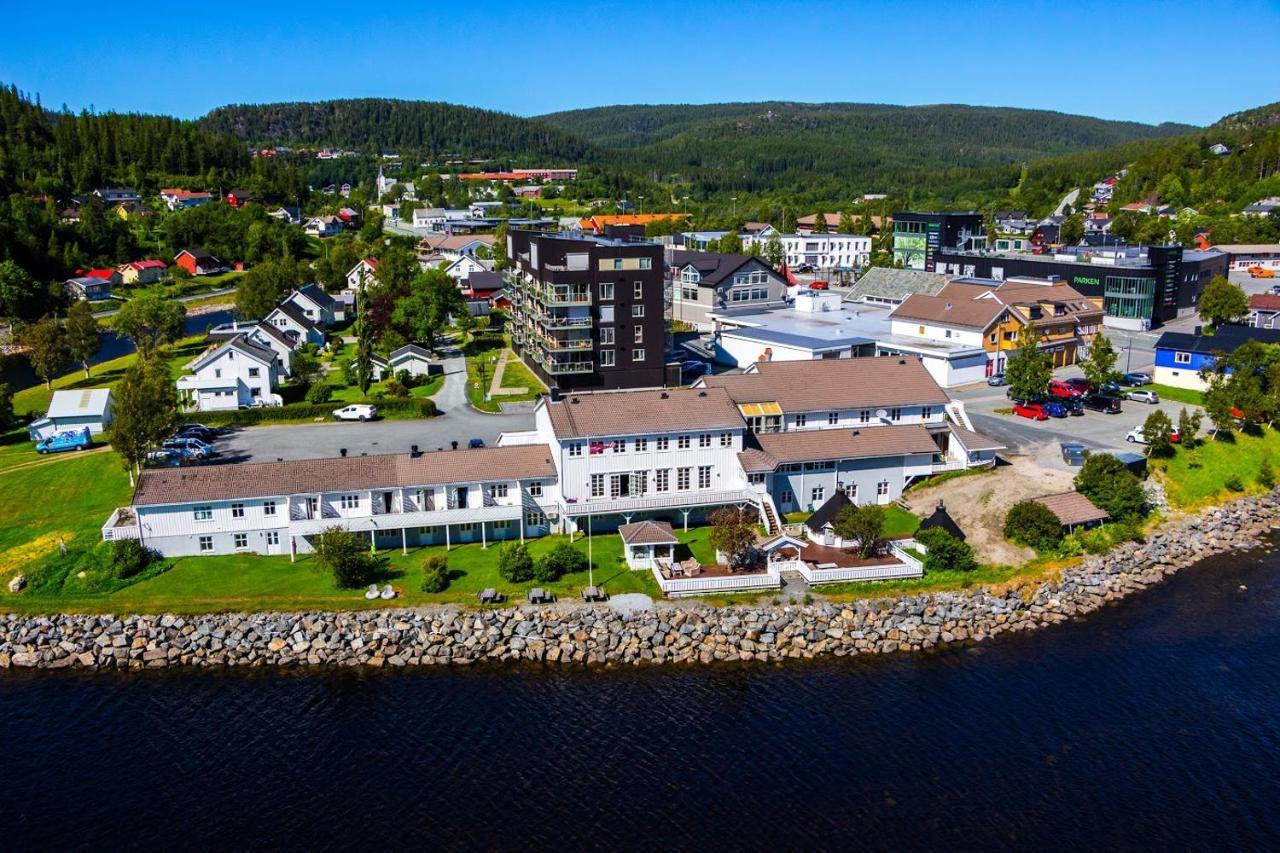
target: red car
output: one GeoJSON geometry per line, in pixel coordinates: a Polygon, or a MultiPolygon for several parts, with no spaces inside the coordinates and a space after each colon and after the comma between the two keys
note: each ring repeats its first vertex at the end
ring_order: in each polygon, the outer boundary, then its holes
{"type": "Polygon", "coordinates": [[[1088,380],[1082,377],[1075,377],[1064,380],[1066,384],[1073,388],[1081,395],[1088,393],[1091,389],[1088,380]]]}
{"type": "Polygon", "coordinates": [[[1051,380],[1048,385],[1048,393],[1052,396],[1063,398],[1072,398],[1080,395],[1084,393],[1068,381],[1051,380]]]}
{"type": "Polygon", "coordinates": [[[1013,411],[1014,415],[1019,416],[1038,421],[1044,421],[1048,420],[1049,416],[1044,410],[1042,405],[1038,403],[1022,403],[1014,406],[1013,411]]]}

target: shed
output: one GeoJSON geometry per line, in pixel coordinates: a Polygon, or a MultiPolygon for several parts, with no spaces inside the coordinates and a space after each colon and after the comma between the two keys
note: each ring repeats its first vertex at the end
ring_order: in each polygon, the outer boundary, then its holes
{"type": "Polygon", "coordinates": [[[45,416],[34,421],[27,427],[31,440],[37,441],[61,431],[88,427],[92,435],[100,434],[113,423],[113,395],[109,388],[88,388],[75,390],[54,391],[48,412],[45,416]]]}
{"type": "Polygon", "coordinates": [[[1084,495],[1075,491],[1070,491],[1041,497],[1034,500],[1050,509],[1068,531],[1073,530],[1078,527],[1091,527],[1110,519],[1109,513],[1095,505],[1084,495]]]}
{"type": "Polygon", "coordinates": [[[948,513],[942,500],[939,500],[933,513],[923,520],[920,524],[917,533],[926,530],[936,528],[944,530],[955,538],[962,541],[966,540],[966,534],[948,513]]]}
{"type": "Polygon", "coordinates": [[[627,564],[631,569],[647,569],[652,567],[658,559],[672,560],[675,546],[679,542],[670,523],[665,521],[644,520],[621,525],[618,530],[624,545],[624,553],[627,564]]]}
{"type": "Polygon", "coordinates": [[[835,532],[834,525],[840,513],[846,507],[854,504],[843,490],[838,490],[817,509],[813,512],[805,522],[805,526],[808,530],[810,539],[816,543],[831,547],[842,548],[845,544],[840,536],[835,532]]]}

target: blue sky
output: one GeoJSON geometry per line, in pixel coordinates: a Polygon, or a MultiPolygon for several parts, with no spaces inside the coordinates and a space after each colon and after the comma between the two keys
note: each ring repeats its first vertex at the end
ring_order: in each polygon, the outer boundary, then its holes
{"type": "Polygon", "coordinates": [[[193,118],[220,104],[374,96],[448,101],[530,115],[557,110],[617,103],[701,103],[737,100],[851,101],[905,104],[964,103],[1052,109],[1109,118],[1206,124],[1230,112],[1280,100],[1280,2],[1182,3],[899,2],[663,2],[469,2],[151,3],[120,1],[88,4],[20,3],[6,10],[8,36],[0,53],[0,80],[40,96],[47,106],[164,113],[193,118]]]}

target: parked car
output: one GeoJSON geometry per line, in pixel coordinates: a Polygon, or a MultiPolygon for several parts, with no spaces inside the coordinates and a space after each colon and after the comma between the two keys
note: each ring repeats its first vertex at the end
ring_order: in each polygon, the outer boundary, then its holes
{"type": "Polygon", "coordinates": [[[485,443],[483,439],[479,438],[473,438],[469,440],[468,447],[472,449],[477,449],[485,447],[485,443]]]}
{"type": "Polygon", "coordinates": [[[1087,447],[1079,442],[1064,442],[1060,444],[1063,461],[1070,466],[1078,467],[1083,465],[1088,452],[1087,447]]]}
{"type": "Polygon", "coordinates": [[[78,451],[92,446],[93,442],[88,426],[75,430],[65,430],[49,436],[38,442],[35,449],[39,454],[46,454],[74,450],[78,451]]]}
{"type": "Polygon", "coordinates": [[[1083,377],[1073,377],[1062,381],[1077,391],[1081,395],[1089,393],[1090,387],[1088,380],[1083,377]]]}
{"type": "Polygon", "coordinates": [[[1083,416],[1085,412],[1084,409],[1083,398],[1079,396],[1066,400],[1059,401],[1061,404],[1067,408],[1069,416],[1083,416]]]}
{"type": "Polygon", "coordinates": [[[1154,391],[1146,389],[1134,390],[1128,392],[1124,395],[1126,399],[1132,400],[1149,404],[1156,404],[1160,402],[1158,394],[1154,391]]]}
{"type": "Polygon", "coordinates": [[[1048,385],[1048,392],[1050,396],[1060,398],[1069,398],[1081,395],[1081,392],[1068,382],[1056,380],[1051,380],[1048,385]]]}
{"type": "Polygon", "coordinates": [[[1021,403],[1013,406],[1013,413],[1014,415],[1038,421],[1043,421],[1048,420],[1048,415],[1045,411],[1044,406],[1038,403],[1021,403]]]}
{"type": "Polygon", "coordinates": [[[189,461],[199,461],[194,457],[188,456],[178,450],[163,449],[149,452],[146,457],[146,464],[155,467],[177,467],[189,461]]]}
{"type": "Polygon", "coordinates": [[[1090,394],[1083,397],[1083,405],[1087,408],[1097,411],[1110,414],[1119,413],[1122,411],[1120,399],[1118,397],[1104,394],[1090,394]]]}
{"type": "Polygon", "coordinates": [[[998,372],[987,377],[987,383],[989,386],[998,387],[1007,384],[1006,374],[1002,372],[998,372]]]}
{"type": "Polygon", "coordinates": [[[681,369],[682,376],[692,378],[703,376],[711,373],[711,366],[706,362],[694,359],[689,359],[683,362],[681,369]]]}
{"type": "Polygon", "coordinates": [[[189,423],[180,425],[176,432],[177,436],[197,438],[208,443],[212,441],[218,435],[217,430],[200,423],[189,423]]]}
{"type": "Polygon", "coordinates": [[[1131,387],[1137,387],[1152,384],[1152,379],[1150,375],[1143,372],[1129,372],[1122,375],[1119,381],[1120,384],[1131,387]]]}
{"type": "Polygon", "coordinates": [[[1064,418],[1068,417],[1070,413],[1070,407],[1061,401],[1050,401],[1041,405],[1044,413],[1053,418],[1064,418]]]}
{"type": "Polygon", "coordinates": [[[333,416],[336,420],[359,421],[365,421],[374,419],[377,415],[377,410],[375,406],[368,404],[352,404],[331,412],[333,416]]]}
{"type": "Polygon", "coordinates": [[[212,446],[196,438],[184,438],[180,437],[165,441],[162,445],[163,449],[176,451],[200,459],[208,459],[217,453],[212,446]]]}
{"type": "Polygon", "coordinates": [[[1122,394],[1124,389],[1118,384],[1114,382],[1108,382],[1101,385],[1094,393],[1101,394],[1107,396],[1114,396],[1118,397],[1122,394]]]}
{"type": "MultiPolygon", "coordinates": [[[[1148,444],[1143,432],[1142,426],[1135,426],[1126,436],[1126,441],[1130,443],[1144,444],[1148,444]]],[[[1169,442],[1177,444],[1180,440],[1180,436],[1178,432],[1174,431],[1169,434],[1169,442]]]]}

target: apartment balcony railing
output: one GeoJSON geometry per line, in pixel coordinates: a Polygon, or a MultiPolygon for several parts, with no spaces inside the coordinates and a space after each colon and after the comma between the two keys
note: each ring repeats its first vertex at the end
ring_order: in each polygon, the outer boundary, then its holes
{"type": "Polygon", "coordinates": [[[562,317],[548,316],[538,320],[543,326],[549,329],[565,329],[590,328],[593,324],[592,318],[588,317],[562,317]]]}
{"type": "Polygon", "coordinates": [[[609,514],[642,511],[715,506],[740,503],[755,506],[760,498],[755,492],[745,489],[716,491],[674,491],[635,497],[591,498],[580,501],[565,501],[563,511],[568,516],[580,516],[589,514],[609,514]]]}
{"type": "Polygon", "coordinates": [[[577,361],[559,362],[551,360],[543,363],[548,373],[555,375],[572,374],[581,374],[593,372],[593,361],[577,361]]]}

